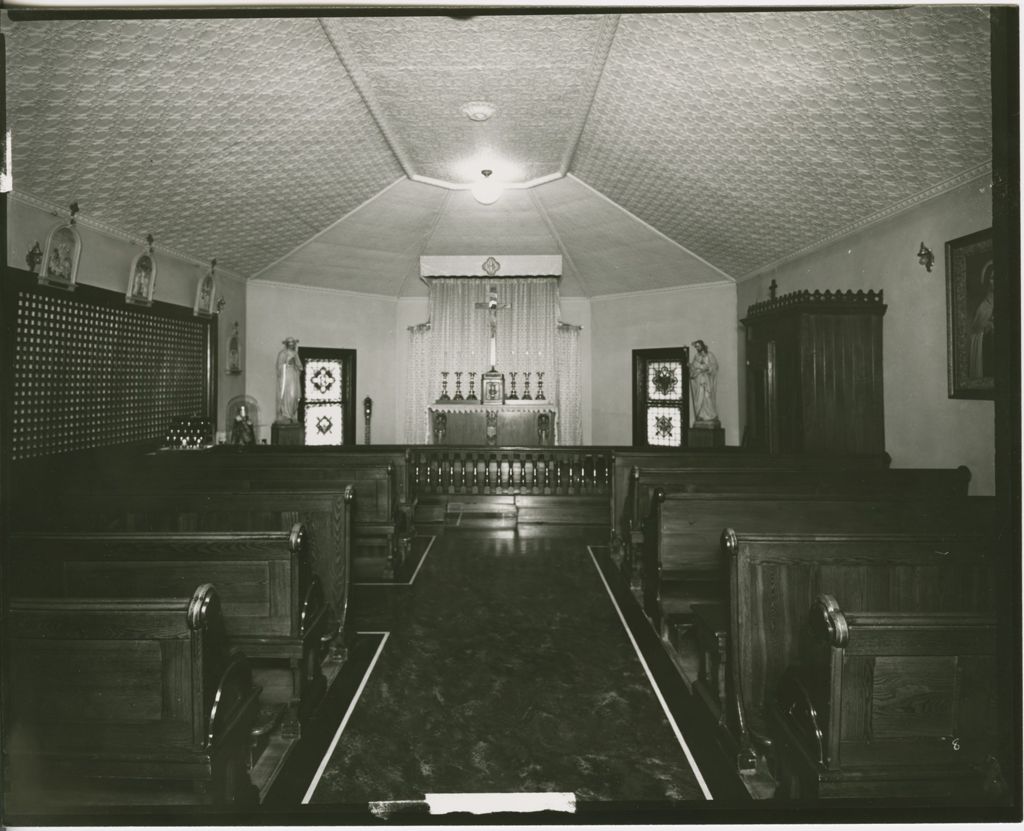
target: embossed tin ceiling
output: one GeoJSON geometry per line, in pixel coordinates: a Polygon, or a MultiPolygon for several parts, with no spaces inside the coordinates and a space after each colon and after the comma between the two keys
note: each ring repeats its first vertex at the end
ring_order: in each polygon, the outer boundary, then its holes
{"type": "Polygon", "coordinates": [[[738,277],[987,171],[991,153],[988,13],[982,7],[919,7],[836,12],[509,15],[190,20],[5,20],[9,126],[14,134],[14,190],[60,206],[77,198],[85,215],[141,237],[151,229],[165,246],[246,275],[392,294],[415,292],[414,264],[421,253],[478,253],[480,242],[513,247],[520,230],[533,250],[563,254],[581,295],[738,277]],[[540,185],[504,209],[479,205],[427,183],[395,190],[399,178],[465,185],[487,159],[514,184],[569,174],[579,179],[540,185]],[[472,122],[459,109],[470,100],[491,102],[496,114],[486,122],[472,122]]]}

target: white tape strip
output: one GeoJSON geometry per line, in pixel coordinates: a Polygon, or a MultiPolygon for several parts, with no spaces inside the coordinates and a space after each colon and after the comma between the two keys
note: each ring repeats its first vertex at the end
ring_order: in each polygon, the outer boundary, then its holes
{"type": "Polygon", "coordinates": [[[425,800],[432,815],[459,813],[485,814],[500,812],[510,812],[521,813],[547,811],[553,811],[574,813],[576,809],[576,797],[574,793],[566,792],[542,792],[540,793],[469,793],[425,794],[425,800]]]}

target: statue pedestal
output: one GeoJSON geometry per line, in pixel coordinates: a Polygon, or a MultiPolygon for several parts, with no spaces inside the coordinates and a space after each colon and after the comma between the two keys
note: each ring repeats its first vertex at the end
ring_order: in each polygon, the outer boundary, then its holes
{"type": "Polygon", "coordinates": [[[694,425],[688,429],[688,447],[693,448],[716,448],[725,446],[725,438],[724,429],[719,425],[694,425]]]}
{"type": "Polygon", "coordinates": [[[271,443],[274,445],[296,445],[300,446],[304,444],[304,436],[303,425],[300,423],[283,423],[273,422],[271,430],[271,443]]]}

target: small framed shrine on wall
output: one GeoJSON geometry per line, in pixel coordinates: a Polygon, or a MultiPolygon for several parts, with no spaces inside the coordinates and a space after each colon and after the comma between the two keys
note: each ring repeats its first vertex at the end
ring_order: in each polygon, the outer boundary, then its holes
{"type": "Polygon", "coordinates": [[[78,268],[82,245],[80,237],[72,222],[53,228],[48,237],[38,278],[40,284],[73,290],[76,284],[78,268]]]}
{"type": "Polygon", "coordinates": [[[211,317],[214,313],[216,288],[215,279],[216,258],[211,263],[210,270],[197,282],[194,310],[194,315],[205,317],[211,317]]]}
{"type": "Polygon", "coordinates": [[[152,252],[152,235],[146,238],[149,242],[149,248],[135,257],[130,267],[128,287],[126,294],[126,302],[138,305],[151,306],[155,285],[157,270],[156,260],[152,252]]]}

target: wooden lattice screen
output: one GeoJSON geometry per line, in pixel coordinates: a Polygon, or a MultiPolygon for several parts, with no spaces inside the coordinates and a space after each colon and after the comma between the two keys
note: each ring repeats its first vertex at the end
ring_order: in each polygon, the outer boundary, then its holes
{"type": "Polygon", "coordinates": [[[12,460],[19,460],[98,447],[160,441],[178,418],[213,415],[213,370],[215,327],[212,320],[193,316],[191,310],[159,302],[148,308],[126,307],[123,294],[80,285],[73,293],[36,286],[27,280],[17,280],[17,286],[6,285],[5,298],[9,361],[7,391],[12,397],[8,445],[12,460]]]}

